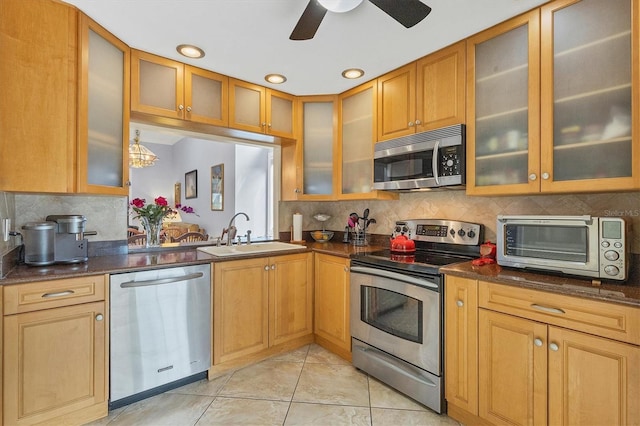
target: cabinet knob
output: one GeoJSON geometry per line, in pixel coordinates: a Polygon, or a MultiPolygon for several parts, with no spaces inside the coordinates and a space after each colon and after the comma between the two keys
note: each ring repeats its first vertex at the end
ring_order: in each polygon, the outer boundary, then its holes
{"type": "Polygon", "coordinates": [[[181,103],[178,107],[178,108],[181,112],[184,108],[184,107],[181,103]]]}
{"type": "Polygon", "coordinates": [[[349,272],[349,267],[344,266],[346,267],[344,267],[344,272],[349,272]]]}
{"type": "Polygon", "coordinates": [[[534,181],[537,179],[537,175],[535,173],[531,173],[529,176],[529,180],[534,181]]]}
{"type": "Polygon", "coordinates": [[[421,125],[421,123],[422,125],[421,120],[416,120],[415,123],[417,126],[421,125]]]}
{"type": "Polygon", "coordinates": [[[413,127],[414,126],[414,122],[410,121],[408,124],[409,127],[413,127]]]}
{"type": "Polygon", "coordinates": [[[186,110],[187,112],[191,112],[192,110],[193,109],[189,106],[187,106],[186,110]]]}
{"type": "Polygon", "coordinates": [[[551,177],[550,176],[548,172],[547,174],[546,172],[541,175],[542,179],[547,180],[551,177]]]}
{"type": "Polygon", "coordinates": [[[126,183],[125,181],[125,186],[129,186],[129,188],[132,184],[131,181],[127,181],[126,183]]]}
{"type": "Polygon", "coordinates": [[[271,270],[275,270],[276,269],[276,265],[274,264],[271,265],[271,270]]]}
{"type": "Polygon", "coordinates": [[[464,306],[464,302],[462,300],[458,300],[457,299],[456,304],[458,307],[462,307],[464,306]]]}
{"type": "Polygon", "coordinates": [[[543,345],[543,341],[539,338],[535,338],[534,341],[534,345],[537,347],[541,347],[543,345]]]}
{"type": "Polygon", "coordinates": [[[550,345],[549,343],[549,349],[553,351],[557,351],[559,350],[559,346],[555,343],[551,343],[550,345]]]}
{"type": "Polygon", "coordinates": [[[299,188],[295,188],[294,191],[294,193],[301,193],[301,190],[299,188]]]}
{"type": "Polygon", "coordinates": [[[266,122],[262,122],[261,125],[263,127],[267,126],[266,125],[266,122]]]}
{"type": "Polygon", "coordinates": [[[265,271],[269,271],[269,265],[265,265],[264,268],[265,271]]]}
{"type": "Polygon", "coordinates": [[[103,316],[102,314],[97,314],[95,318],[97,322],[98,321],[102,321],[104,317],[103,316]]]}
{"type": "Polygon", "coordinates": [[[270,123],[269,122],[267,126],[270,128],[272,127],[272,124],[270,123]]]}

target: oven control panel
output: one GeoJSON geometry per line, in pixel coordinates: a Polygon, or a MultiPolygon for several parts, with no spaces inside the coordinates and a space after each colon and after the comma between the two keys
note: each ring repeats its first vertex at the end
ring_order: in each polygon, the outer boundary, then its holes
{"type": "Polygon", "coordinates": [[[481,241],[483,228],[481,224],[458,221],[438,219],[413,219],[407,220],[397,221],[394,231],[394,236],[403,233],[409,238],[418,241],[467,245],[479,245],[481,241]]]}

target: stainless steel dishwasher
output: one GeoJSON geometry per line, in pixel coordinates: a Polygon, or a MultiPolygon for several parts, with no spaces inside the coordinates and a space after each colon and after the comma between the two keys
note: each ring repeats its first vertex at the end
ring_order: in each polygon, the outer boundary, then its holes
{"type": "Polygon", "coordinates": [[[210,264],[169,268],[110,275],[110,408],[116,408],[204,377],[211,364],[211,279],[210,264]]]}

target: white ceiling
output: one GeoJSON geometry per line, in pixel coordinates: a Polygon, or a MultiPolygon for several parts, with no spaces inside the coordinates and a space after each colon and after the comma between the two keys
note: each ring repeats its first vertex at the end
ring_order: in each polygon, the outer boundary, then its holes
{"type": "Polygon", "coordinates": [[[411,29],[407,29],[366,0],[355,9],[343,14],[327,12],[313,40],[291,41],[289,36],[307,4],[307,0],[64,0],[76,6],[130,46],[142,50],[296,95],[337,94],[378,76],[543,3],[548,0],[420,0],[432,8],[432,14],[411,29]],[[194,44],[205,50],[206,56],[198,61],[182,57],[174,49],[179,44],[194,44]],[[347,80],[341,77],[341,71],[353,67],[365,69],[365,76],[357,80],[347,80]],[[282,73],[289,79],[282,85],[272,85],[263,79],[269,73],[282,73]]]}

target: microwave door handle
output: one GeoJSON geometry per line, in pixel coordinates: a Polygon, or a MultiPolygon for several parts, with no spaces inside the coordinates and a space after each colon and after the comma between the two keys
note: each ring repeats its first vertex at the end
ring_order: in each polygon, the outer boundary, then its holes
{"type": "Polygon", "coordinates": [[[438,285],[426,280],[402,274],[384,270],[373,268],[357,266],[352,266],[350,269],[351,272],[359,273],[391,279],[407,283],[421,286],[437,290],[439,289],[438,285]]]}
{"type": "Polygon", "coordinates": [[[433,152],[432,161],[432,165],[433,175],[437,186],[441,183],[439,181],[438,170],[438,152],[439,148],[440,140],[436,140],[434,145],[433,152]]]}

